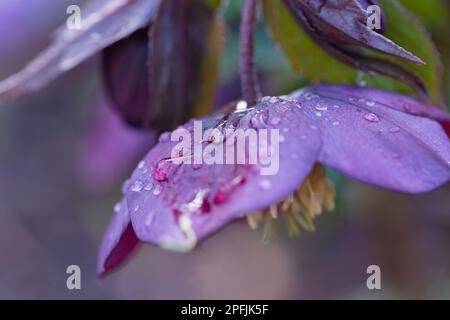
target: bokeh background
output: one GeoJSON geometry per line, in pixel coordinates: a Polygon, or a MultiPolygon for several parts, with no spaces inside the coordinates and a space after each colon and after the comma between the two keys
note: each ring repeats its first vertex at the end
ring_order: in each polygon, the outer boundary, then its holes
{"type": "MultiPolygon", "coordinates": [[[[324,214],[316,220],[317,231],[294,238],[287,237],[282,225],[279,234],[267,244],[263,243],[261,232],[250,231],[245,222],[236,222],[204,243],[194,253],[178,254],[143,245],[124,267],[104,279],[96,278],[95,269],[97,249],[115,203],[119,199],[122,182],[154,141],[153,132],[136,132],[125,127],[107,108],[102,89],[98,57],[94,57],[36,94],[2,105],[0,109],[0,298],[130,299],[135,298],[208,298],[303,299],[307,298],[360,299],[397,298],[450,298],[450,185],[421,196],[403,195],[364,185],[330,172],[338,192],[336,212],[324,214]],[[382,272],[382,291],[369,291],[366,287],[366,268],[373,264],[380,265],[382,272]],[[69,291],[66,287],[66,267],[72,264],[80,265],[82,272],[82,290],[69,291]]],[[[66,9],[69,4],[81,4],[85,1],[67,0],[0,0],[0,80],[17,71],[49,43],[52,31],[67,18],[66,9]]],[[[268,94],[285,93],[304,84],[305,80],[294,74],[278,49],[273,47],[265,29],[260,25],[257,35],[257,63],[268,94]]],[[[231,6],[223,13],[228,23],[228,34],[222,58],[222,88],[218,96],[218,104],[239,96],[239,85],[237,81],[239,1],[231,0],[231,6]]],[[[424,6],[416,12],[428,27],[440,51],[446,67],[450,67],[450,4],[443,0],[428,0],[442,3],[444,10],[430,11],[424,6]]],[[[450,94],[449,75],[446,71],[446,94],[450,94]]]]}

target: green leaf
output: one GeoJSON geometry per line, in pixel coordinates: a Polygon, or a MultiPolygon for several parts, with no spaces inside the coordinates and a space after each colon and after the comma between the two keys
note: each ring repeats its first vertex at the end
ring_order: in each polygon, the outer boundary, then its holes
{"type": "Polygon", "coordinates": [[[449,0],[426,0],[428,1],[420,0],[401,0],[402,5],[410,12],[414,14],[418,18],[425,24],[433,29],[446,28],[450,15],[446,2],[449,0]]]}
{"type": "MultiPolygon", "coordinates": [[[[415,71],[425,84],[430,97],[431,102],[438,104],[442,104],[442,90],[441,86],[442,68],[439,55],[433,43],[425,29],[420,22],[416,19],[402,6],[398,0],[378,0],[387,18],[387,27],[385,36],[414,54],[419,57],[427,63],[426,65],[415,65],[400,59],[392,58],[395,62],[400,63],[415,71]]],[[[393,88],[396,91],[404,92],[407,88],[398,81],[393,88]]],[[[371,79],[367,83],[372,84],[371,79]]]]}
{"type": "MultiPolygon", "coordinates": [[[[344,83],[366,82],[368,85],[397,92],[415,95],[415,91],[403,82],[380,75],[365,75],[337,60],[323,50],[315,41],[311,39],[297,23],[285,7],[282,1],[276,0],[263,0],[263,8],[265,20],[272,36],[273,41],[279,45],[295,70],[311,80],[316,82],[320,81],[344,83]]],[[[416,65],[401,59],[391,57],[372,51],[370,55],[378,58],[382,58],[402,65],[411,70],[426,84],[426,88],[433,103],[441,104],[441,63],[436,50],[430,38],[422,25],[408,13],[397,0],[378,0],[387,17],[387,29],[384,35],[388,38],[425,61],[427,65],[416,65]]]]}

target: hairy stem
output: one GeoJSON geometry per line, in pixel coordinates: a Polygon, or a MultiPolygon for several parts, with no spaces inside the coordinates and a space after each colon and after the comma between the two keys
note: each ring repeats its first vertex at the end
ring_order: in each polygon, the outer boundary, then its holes
{"type": "Polygon", "coordinates": [[[254,33],[256,18],[256,8],[259,0],[245,0],[242,15],[240,28],[241,36],[240,68],[240,74],[242,94],[244,99],[249,105],[253,105],[261,95],[261,93],[256,74],[254,65],[254,33]]]}

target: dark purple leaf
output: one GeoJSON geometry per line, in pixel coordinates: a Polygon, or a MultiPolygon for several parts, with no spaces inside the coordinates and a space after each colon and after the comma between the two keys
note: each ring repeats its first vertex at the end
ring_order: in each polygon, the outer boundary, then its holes
{"type": "Polygon", "coordinates": [[[40,89],[62,73],[76,66],[94,54],[115,42],[131,34],[135,31],[149,24],[155,15],[160,0],[107,0],[102,2],[96,1],[95,10],[88,10],[88,14],[83,17],[83,28],[79,30],[60,29],[50,46],[32,61],[24,69],[0,83],[0,100],[11,99],[40,89]]]}

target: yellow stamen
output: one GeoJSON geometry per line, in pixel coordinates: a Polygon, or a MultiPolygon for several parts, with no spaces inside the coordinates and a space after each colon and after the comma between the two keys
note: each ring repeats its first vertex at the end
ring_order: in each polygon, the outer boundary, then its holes
{"type": "Polygon", "coordinates": [[[272,206],[263,212],[258,212],[247,216],[248,223],[251,229],[256,229],[261,221],[265,218],[265,222],[263,240],[267,241],[276,230],[275,220],[280,216],[284,218],[287,229],[290,236],[295,236],[300,234],[300,229],[302,228],[307,231],[314,231],[315,227],[313,221],[314,218],[322,213],[324,208],[327,212],[334,210],[335,206],[334,202],[335,192],[333,185],[326,177],[324,168],[320,164],[316,164],[307,179],[299,189],[287,198],[276,205],[272,206]]]}

